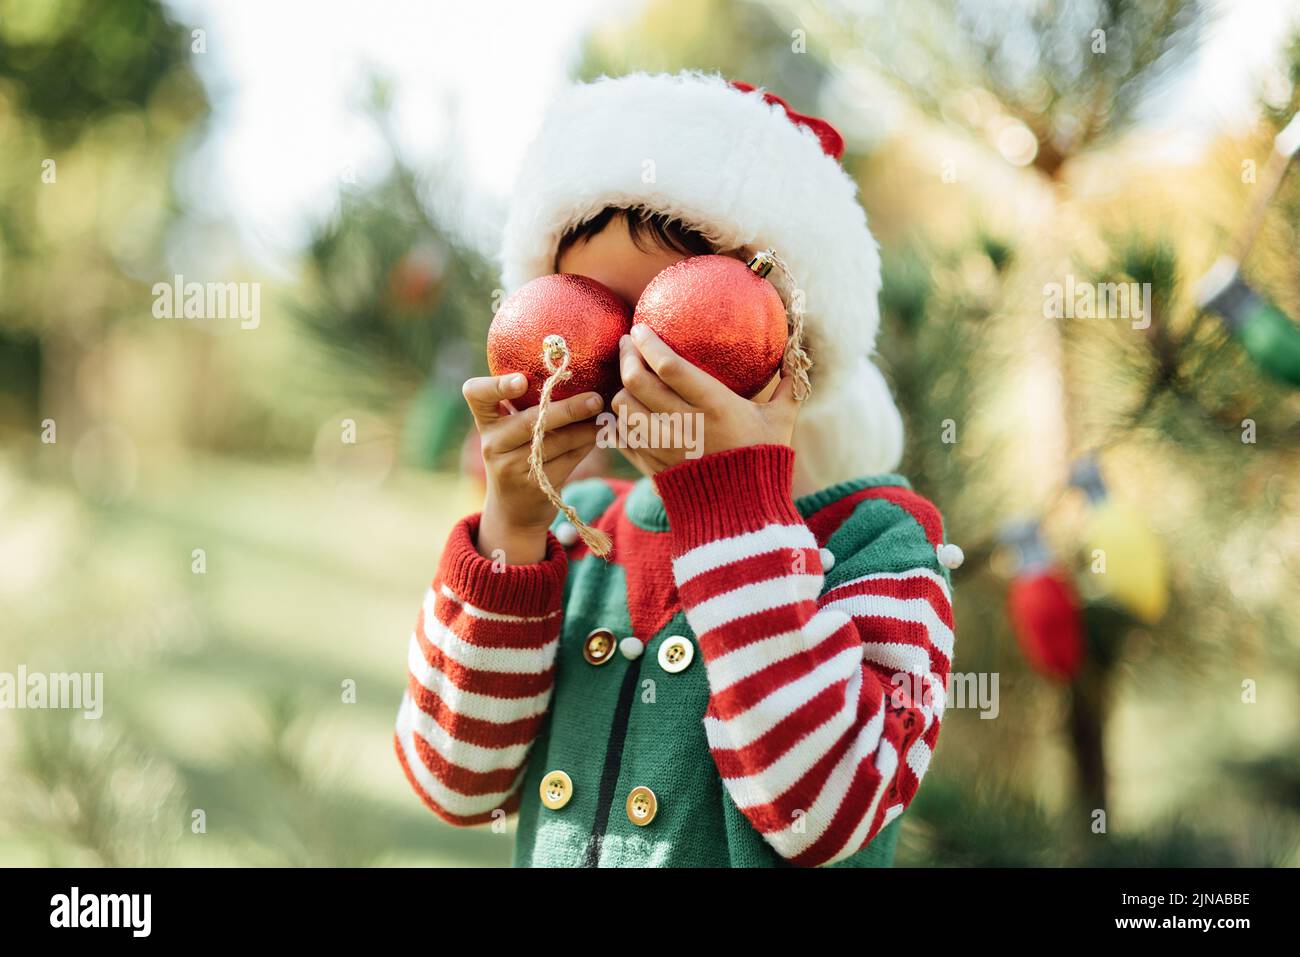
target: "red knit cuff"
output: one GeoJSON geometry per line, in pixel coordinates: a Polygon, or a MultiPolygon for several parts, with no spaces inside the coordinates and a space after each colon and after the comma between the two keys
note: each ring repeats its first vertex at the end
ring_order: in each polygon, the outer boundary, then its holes
{"type": "Polygon", "coordinates": [[[675,550],[678,554],[704,543],[756,530],[770,524],[795,524],[803,521],[793,502],[792,493],[794,453],[791,447],[783,445],[756,445],[715,453],[671,467],[655,476],[655,485],[664,503],[673,537],[675,550]]]}
{"type": "Polygon", "coordinates": [[[567,573],[567,558],[563,545],[548,531],[546,559],[535,564],[494,566],[494,561],[479,554],[475,546],[481,515],[475,514],[460,521],[451,531],[441,559],[438,577],[460,599],[486,611],[501,614],[535,616],[548,614],[561,608],[565,578],[567,573]]]}

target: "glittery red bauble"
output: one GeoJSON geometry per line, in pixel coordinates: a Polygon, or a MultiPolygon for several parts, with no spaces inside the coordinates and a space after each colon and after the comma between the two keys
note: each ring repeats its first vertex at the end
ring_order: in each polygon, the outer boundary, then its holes
{"type": "Polygon", "coordinates": [[[635,308],[634,322],[644,322],[673,350],[738,393],[748,399],[759,393],[779,369],[787,340],[787,323],[784,305],[775,287],[739,260],[717,254],[687,258],[663,270],[645,288],[635,308]]]}
{"type": "Polygon", "coordinates": [[[587,277],[555,273],[532,280],[507,298],[495,315],[488,333],[487,354],[489,367],[494,376],[518,371],[528,376],[529,388],[523,397],[510,401],[519,410],[538,403],[541,387],[550,374],[542,359],[544,339],[550,335],[562,335],[572,355],[568,367],[571,377],[556,384],[551,398],[560,399],[590,391],[599,392],[607,404],[622,387],[618,367],[619,340],[630,330],[631,319],[627,305],[603,284],[587,277]]]}

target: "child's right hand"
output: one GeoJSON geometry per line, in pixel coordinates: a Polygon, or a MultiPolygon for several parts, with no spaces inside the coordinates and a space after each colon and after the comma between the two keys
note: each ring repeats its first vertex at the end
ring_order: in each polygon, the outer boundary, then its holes
{"type": "MultiPolygon", "coordinates": [[[[546,533],[557,511],[529,475],[529,454],[538,406],[515,413],[501,403],[523,395],[527,387],[526,377],[518,373],[501,376],[476,377],[465,381],[462,391],[478,429],[488,488],[477,540],[477,549],[484,557],[494,557],[499,548],[508,564],[532,564],[546,557],[546,533]]],[[[594,448],[599,428],[591,419],[603,406],[599,394],[588,392],[549,404],[543,448],[544,469],[553,486],[560,487],[583,458],[594,448]]]]}

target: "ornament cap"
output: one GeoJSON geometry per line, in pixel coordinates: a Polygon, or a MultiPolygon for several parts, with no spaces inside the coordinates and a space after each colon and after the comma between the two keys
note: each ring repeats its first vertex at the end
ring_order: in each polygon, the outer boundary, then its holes
{"type": "Polygon", "coordinates": [[[1019,560],[1016,575],[1021,576],[1035,575],[1052,567],[1052,555],[1041,536],[1038,521],[1030,517],[1006,523],[999,534],[1003,543],[1015,549],[1019,560]]]}
{"type": "MultiPolygon", "coordinates": [[[[549,372],[553,374],[561,370],[569,354],[568,345],[564,338],[557,334],[550,334],[544,337],[541,357],[549,372]]],[[[568,374],[561,377],[568,378],[568,374]]]]}
{"type": "Polygon", "coordinates": [[[1197,303],[1205,308],[1211,308],[1211,302],[1233,283],[1238,278],[1239,263],[1231,256],[1220,256],[1197,283],[1194,290],[1197,303]]]}
{"type": "Polygon", "coordinates": [[[1090,503],[1095,504],[1105,500],[1108,496],[1108,492],[1102,476],[1099,463],[1094,455],[1089,454],[1079,458],[1071,467],[1070,478],[1070,484],[1078,488],[1084,492],[1090,503]]]}
{"type": "Polygon", "coordinates": [[[1262,299],[1241,276],[1238,262],[1230,257],[1221,257],[1196,285],[1196,299],[1201,308],[1220,315],[1230,331],[1236,332],[1243,326],[1250,315],[1258,309],[1262,299]]]}
{"type": "Polygon", "coordinates": [[[767,278],[777,263],[774,250],[768,249],[757,253],[748,261],[748,268],[761,278],[767,278]]]}

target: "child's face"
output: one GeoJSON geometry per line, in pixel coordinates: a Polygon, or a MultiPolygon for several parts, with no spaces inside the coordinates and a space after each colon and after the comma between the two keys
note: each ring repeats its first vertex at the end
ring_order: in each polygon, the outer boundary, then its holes
{"type": "Polygon", "coordinates": [[[599,233],[577,242],[563,252],[557,262],[558,272],[585,276],[604,284],[630,306],[634,308],[643,290],[658,273],[672,264],[687,258],[686,254],[658,247],[652,243],[646,243],[646,249],[639,248],[632,240],[623,217],[614,216],[599,233]]]}
{"type": "MultiPolygon", "coordinates": [[[[662,270],[688,257],[685,253],[660,248],[652,242],[646,242],[644,250],[633,242],[623,218],[620,214],[612,218],[601,231],[568,247],[557,259],[558,273],[582,275],[600,282],[634,308],[646,286],[662,270]]],[[[632,450],[624,450],[624,455],[643,474],[650,476],[655,472],[632,450]]],[[[776,390],[780,378],[778,373],[752,401],[765,403],[776,390]]],[[[724,253],[744,262],[747,258],[741,250],[724,253]]]]}

